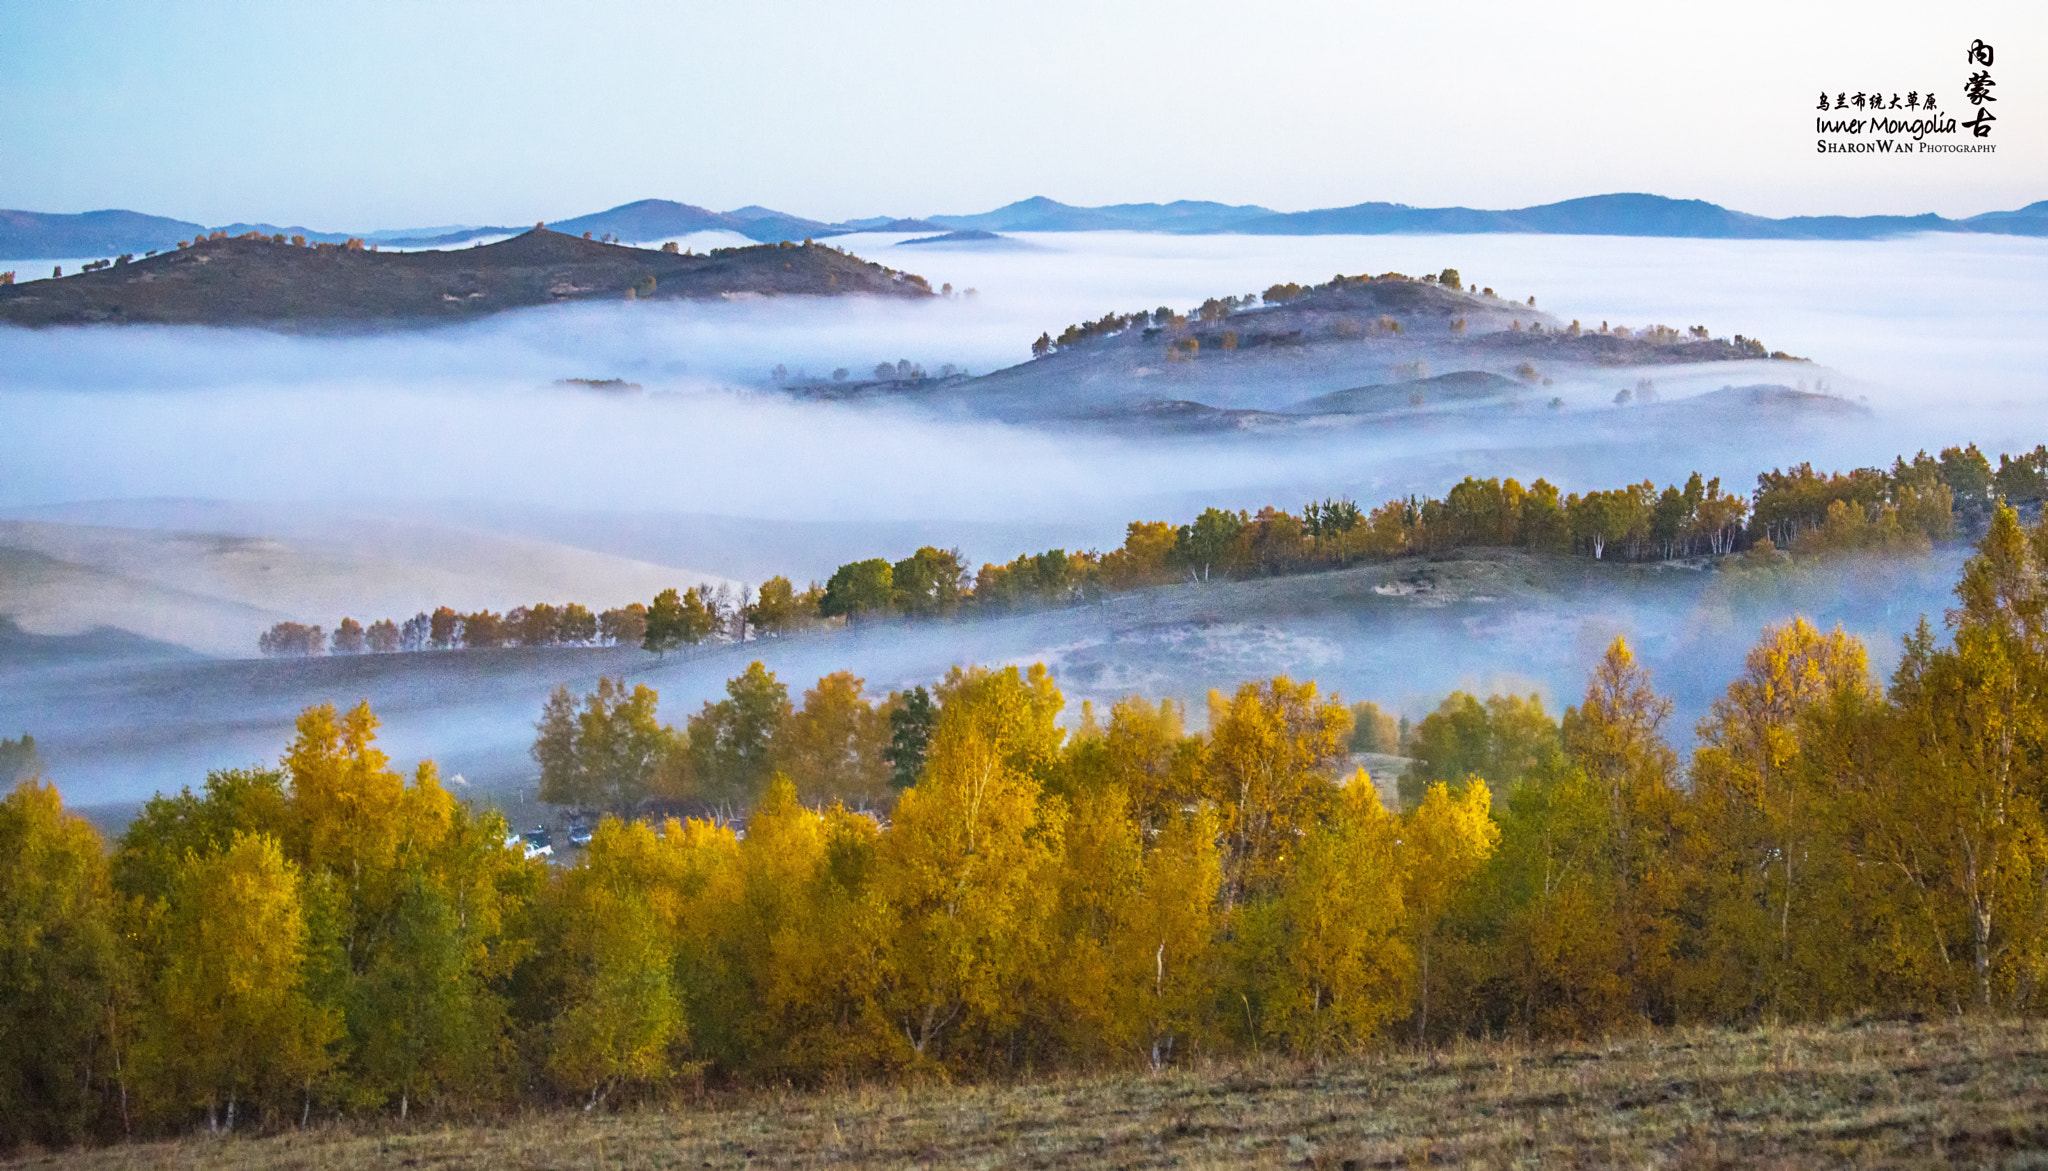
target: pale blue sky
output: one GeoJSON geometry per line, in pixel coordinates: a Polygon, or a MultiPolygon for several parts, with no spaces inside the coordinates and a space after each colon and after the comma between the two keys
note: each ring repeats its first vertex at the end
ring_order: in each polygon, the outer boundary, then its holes
{"type": "Polygon", "coordinates": [[[211,223],[245,219],[347,230],[558,219],[653,195],[724,209],[754,202],[817,218],[978,211],[1037,193],[1080,204],[1198,197],[1295,209],[1375,200],[1505,208],[1622,189],[1703,198],[1761,214],[1983,212],[2048,198],[2048,4],[2003,0],[1935,6],[1918,3],[1355,3],[855,3],[838,0],[703,4],[340,3],[0,0],[0,206],[49,211],[125,207],[211,223]],[[1959,107],[1966,44],[1980,36],[1999,47],[1996,156],[1843,159],[1813,153],[1812,110],[1818,90],[1935,88],[1959,107]]]}

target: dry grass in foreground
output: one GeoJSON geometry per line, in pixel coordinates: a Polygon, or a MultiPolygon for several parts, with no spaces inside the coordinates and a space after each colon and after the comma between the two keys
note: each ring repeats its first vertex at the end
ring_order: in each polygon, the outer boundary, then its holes
{"type": "Polygon", "coordinates": [[[592,1116],[562,1111],[457,1127],[344,1124],[260,1138],[203,1138],[28,1157],[15,1165],[69,1169],[152,1167],[311,1168],[482,1166],[500,1167],[1182,1167],[1583,1166],[2048,1165],[2048,1023],[1947,1022],[1665,1032],[1597,1045],[1534,1049],[1480,1043],[1429,1056],[1390,1054],[1310,1066],[1256,1062],[1160,1076],[1071,1077],[1024,1084],[730,1095],[692,1106],[592,1116]]]}

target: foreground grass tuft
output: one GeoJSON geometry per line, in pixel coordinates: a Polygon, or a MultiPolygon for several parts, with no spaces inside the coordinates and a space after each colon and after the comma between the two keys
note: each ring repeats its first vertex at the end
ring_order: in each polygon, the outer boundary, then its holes
{"type": "Polygon", "coordinates": [[[1309,1066],[1277,1062],[1223,1065],[1165,1074],[1059,1078],[1009,1085],[860,1088],[826,1093],[754,1092],[614,1115],[526,1114],[474,1126],[341,1124],[262,1137],[198,1138],[23,1157],[13,1165],[73,1169],[218,1167],[247,1169],[397,1167],[1149,1167],[1657,1166],[1750,1167],[1991,1165],[2048,1167],[2048,1023],[1943,1021],[1652,1033],[1616,1041],[1545,1048],[1477,1042],[1429,1055],[1390,1053],[1309,1066]]]}

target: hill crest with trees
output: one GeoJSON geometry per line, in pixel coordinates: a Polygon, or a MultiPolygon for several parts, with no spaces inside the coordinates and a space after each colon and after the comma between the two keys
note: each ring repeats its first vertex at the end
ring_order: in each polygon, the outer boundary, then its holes
{"type": "Polygon", "coordinates": [[[514,308],[578,301],[717,298],[740,294],[922,298],[933,295],[924,279],[812,242],[719,249],[706,254],[626,247],[537,227],[508,241],[451,251],[382,252],[358,239],[339,245],[253,232],[231,238],[219,232],[151,257],[122,257],[68,277],[0,286],[0,321],[29,326],[143,323],[293,327],[407,325],[466,320],[514,308]]]}

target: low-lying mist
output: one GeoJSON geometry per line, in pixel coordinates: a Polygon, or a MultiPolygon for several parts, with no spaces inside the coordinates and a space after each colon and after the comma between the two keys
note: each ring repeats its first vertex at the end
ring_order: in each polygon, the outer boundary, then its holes
{"type": "Polygon", "coordinates": [[[1708,325],[1718,334],[1742,332],[1818,362],[1784,374],[1869,405],[1873,423],[1782,449],[1770,435],[1749,436],[1701,469],[1745,481],[1767,460],[1810,457],[1820,464],[1865,463],[1917,448],[1975,439],[1988,448],[2033,446],[2044,431],[2032,387],[2048,356],[2047,241],[1946,235],[1851,243],[1540,237],[1184,237],[1095,233],[1032,237],[1043,250],[1017,253],[891,247],[896,237],[849,237],[846,247],[978,293],[924,304],[767,299],[714,304],[588,304],[514,313],[454,328],[333,336],[177,328],[0,331],[0,393],[10,425],[0,436],[0,507],[18,509],[80,500],[161,496],[400,504],[468,500],[542,507],[838,520],[1072,520],[1077,543],[1114,536],[1122,518],[1200,502],[1251,506],[1307,493],[1442,490],[1437,475],[1533,468],[1572,489],[1643,476],[1674,479],[1698,463],[1685,448],[1558,453],[1553,462],[1494,437],[1430,436],[1422,462],[1411,434],[1387,444],[1368,431],[1238,443],[1186,438],[1151,442],[919,418],[915,412],[792,402],[771,388],[774,365],[822,376],[906,357],[934,371],[947,362],[978,374],[1024,358],[1030,337],[1109,309],[1190,305],[1203,297],[1347,271],[1459,267],[1466,277],[1585,323],[1708,325]],[[553,385],[560,378],[615,378],[641,383],[645,392],[612,397],[553,385]]]}
{"type": "Polygon", "coordinates": [[[433,756],[445,771],[486,787],[526,785],[534,723],[553,685],[588,691],[602,674],[645,682],[661,691],[661,718],[678,725],[756,657],[777,672],[795,700],[824,673],[852,669],[875,695],[936,680],[952,665],[1047,662],[1068,700],[1067,719],[1128,694],[1180,700],[1199,729],[1207,692],[1283,673],[1420,719],[1450,691],[1539,693],[1553,715],[1583,695],[1588,670],[1614,636],[1626,636],[1677,709],[1664,733],[1683,750],[1694,722],[1734,676],[1763,626],[1795,612],[1865,638],[1880,677],[1896,665],[1900,637],[1925,613],[1938,622],[1961,555],[1952,551],[1932,558],[1836,562],[1758,578],[1673,569],[1576,566],[1500,552],[1436,563],[1398,562],[1343,573],[1174,587],[1111,597],[1102,605],[956,623],[882,623],[836,633],[705,647],[660,658],[635,649],[509,649],[270,661],[79,664],[16,688],[0,662],[0,727],[31,729],[69,802],[135,801],[162,787],[200,782],[207,770],[273,760],[290,738],[293,718],[307,704],[370,702],[385,724],[382,746],[400,761],[433,756]]]}
{"type": "MultiPolygon", "coordinates": [[[[507,314],[459,327],[337,335],[192,328],[0,329],[0,515],[311,540],[336,516],[358,549],[378,546],[378,523],[461,527],[754,582],[776,571],[806,581],[858,556],[902,557],[920,544],[960,545],[971,563],[1059,545],[1113,547],[1131,518],[1188,519],[1204,505],[1250,508],[1345,494],[1367,504],[1415,491],[1439,494],[1464,474],[1546,476],[1570,492],[1702,471],[1741,492],[1761,469],[1804,460],[1839,469],[1960,442],[2015,452],[2048,439],[2038,382],[2048,357],[2048,240],[1947,235],[1852,243],[1540,237],[1179,237],[1105,233],[1030,236],[1031,252],[893,246],[900,237],[850,237],[848,249],[953,285],[957,296],[914,305],[849,299],[583,304],[507,314]],[[821,377],[903,359],[980,374],[1025,358],[1030,338],[1085,318],[1363,271],[1433,272],[1445,268],[1570,321],[1707,326],[1815,359],[1814,365],[1660,371],[1666,399],[1773,374],[1868,408],[1791,428],[1736,420],[1696,431],[1651,425],[1655,414],[1601,405],[1598,372],[1557,388],[1573,405],[1538,428],[1503,420],[1193,437],[1005,424],[927,413],[914,405],[798,401],[772,385],[775,365],[821,377]],[[641,389],[616,393],[558,384],[559,380],[624,378],[641,389]]],[[[846,666],[884,687],[929,678],[954,662],[1049,658],[1077,699],[1137,691],[1185,696],[1282,669],[1418,713],[1452,685],[1531,687],[1569,701],[1602,637],[1628,631],[1692,713],[1720,687],[1761,623],[1800,609],[1870,635],[1880,661],[1915,618],[1946,605],[1944,576],[1846,578],[1825,604],[1789,594],[1710,623],[1698,603],[1570,598],[1463,618],[1360,622],[1330,609],[1245,610],[1219,590],[1209,610],[1116,626],[1095,609],[987,625],[885,631],[769,648],[794,687],[846,666]]],[[[393,750],[495,778],[519,775],[532,714],[552,683],[620,669],[658,681],[676,719],[755,653],[751,647],[656,664],[627,651],[441,658],[442,666],[354,663],[75,667],[6,677],[5,730],[49,739],[55,777],[85,785],[74,800],[111,800],[275,753],[299,703],[372,697],[391,719],[393,750]],[[176,672],[246,667],[257,673],[230,685],[176,672]]],[[[1335,587],[1304,577],[1292,588],[1312,594],[1335,587]]],[[[302,622],[339,618],[271,607],[302,622]]],[[[434,571],[461,575],[449,552],[434,571]]]]}

